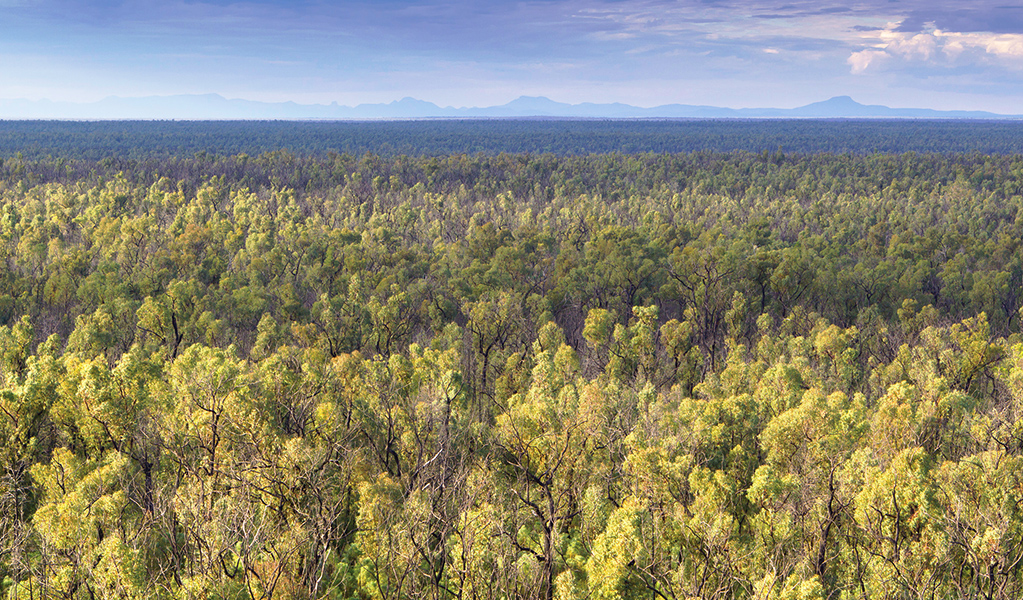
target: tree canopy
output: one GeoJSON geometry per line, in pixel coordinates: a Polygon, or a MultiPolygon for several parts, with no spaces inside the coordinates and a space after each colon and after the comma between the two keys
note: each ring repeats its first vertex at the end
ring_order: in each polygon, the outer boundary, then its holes
{"type": "Polygon", "coordinates": [[[593,154],[311,155],[277,151],[264,154],[112,159],[8,158],[0,167],[0,562],[0,592],[11,598],[662,598],[1016,598],[1023,592],[1023,420],[1023,253],[1023,157],[1017,155],[724,153],[593,154]]]}

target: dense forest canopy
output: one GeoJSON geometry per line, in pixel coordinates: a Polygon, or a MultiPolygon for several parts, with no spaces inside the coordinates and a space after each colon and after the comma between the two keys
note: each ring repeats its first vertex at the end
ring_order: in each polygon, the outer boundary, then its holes
{"type": "MultiPolygon", "coordinates": [[[[269,152],[237,155],[229,153],[166,155],[157,143],[138,153],[92,160],[88,150],[11,153],[0,165],[0,585],[7,598],[356,598],[368,599],[629,598],[1015,598],[1023,594],[1023,251],[1023,156],[1009,153],[812,153],[764,148],[760,151],[612,154],[269,152]]],[[[861,123],[789,123],[784,126],[854,128],[861,123]]],[[[111,134],[116,124],[54,124],[95,129],[111,134]]]]}
{"type": "Polygon", "coordinates": [[[601,153],[760,152],[781,150],[798,153],[952,153],[1023,154],[1023,122],[1006,120],[794,119],[730,119],[720,120],[670,119],[580,120],[538,119],[503,119],[376,121],[0,121],[0,157],[104,159],[113,156],[135,159],[191,156],[196,153],[257,155],[286,148],[297,154],[323,156],[331,152],[360,155],[368,152],[384,156],[521,153],[571,155],[601,153]]]}

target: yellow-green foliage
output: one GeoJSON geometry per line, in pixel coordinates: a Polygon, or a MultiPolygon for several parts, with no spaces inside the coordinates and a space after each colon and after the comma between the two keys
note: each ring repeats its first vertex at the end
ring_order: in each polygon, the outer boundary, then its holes
{"type": "Polygon", "coordinates": [[[1019,160],[1010,157],[715,155],[301,157],[282,152],[253,157],[189,157],[111,172],[100,162],[74,182],[48,161],[0,163],[0,526],[0,591],[6,598],[569,599],[834,599],[1015,598],[1023,594],[1023,424],[1023,372],[1019,160]]]}

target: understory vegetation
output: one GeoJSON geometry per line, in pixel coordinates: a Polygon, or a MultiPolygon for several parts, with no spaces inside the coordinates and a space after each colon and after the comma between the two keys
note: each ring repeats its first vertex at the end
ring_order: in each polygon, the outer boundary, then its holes
{"type": "Polygon", "coordinates": [[[8,598],[653,599],[847,599],[1016,598],[1023,594],[1023,156],[1013,155],[711,153],[560,156],[545,154],[410,156],[276,153],[103,160],[9,157],[0,164],[0,590],[8,598]]]}

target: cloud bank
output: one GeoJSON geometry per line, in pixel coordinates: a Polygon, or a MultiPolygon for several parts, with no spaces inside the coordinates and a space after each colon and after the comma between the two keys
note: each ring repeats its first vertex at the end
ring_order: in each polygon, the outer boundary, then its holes
{"type": "Polygon", "coordinates": [[[933,22],[924,23],[924,30],[917,32],[905,31],[901,23],[888,23],[883,30],[863,34],[870,47],[852,52],[847,60],[854,73],[865,73],[871,64],[879,64],[890,58],[931,62],[937,65],[949,65],[965,55],[973,55],[968,59],[976,61],[979,57],[1000,60],[1007,68],[1023,68],[1023,33],[968,32],[946,31],[937,28],[933,22]]]}

